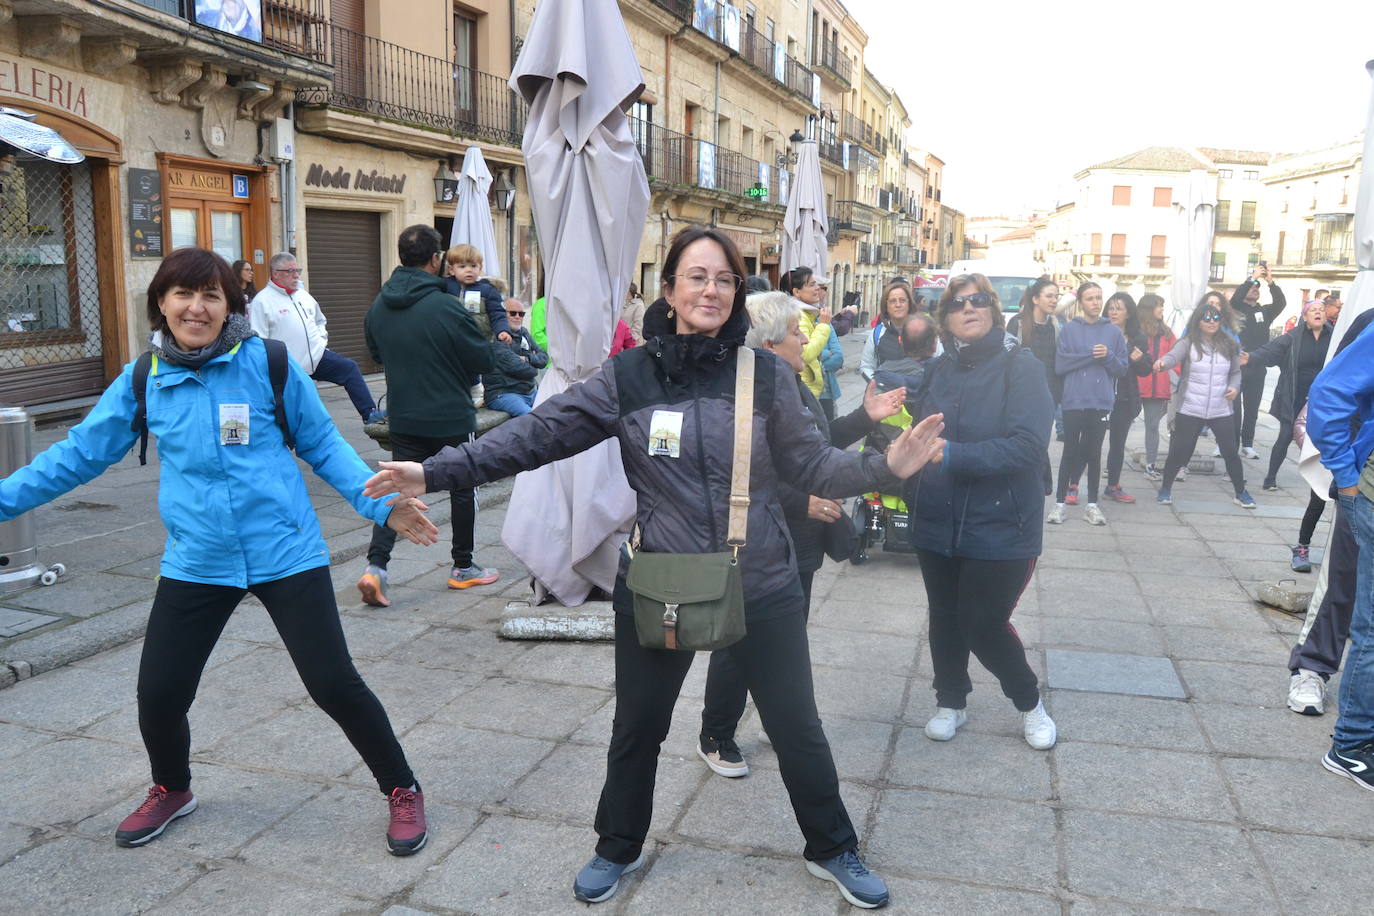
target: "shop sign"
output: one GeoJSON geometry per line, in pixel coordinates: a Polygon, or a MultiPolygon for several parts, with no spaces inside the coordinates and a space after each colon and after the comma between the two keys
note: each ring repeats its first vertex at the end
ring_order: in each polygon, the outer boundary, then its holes
{"type": "Polygon", "coordinates": [[[386,193],[403,193],[407,175],[380,175],[376,170],[368,172],[360,168],[355,172],[349,172],[339,165],[332,171],[320,163],[312,163],[308,167],[304,181],[305,186],[343,190],[372,191],[386,193]]]}
{"type": "Polygon", "coordinates": [[[127,176],[128,185],[130,250],[131,256],[136,259],[142,258],[159,259],[163,257],[163,208],[160,173],[154,169],[141,169],[129,168],[127,176]]]}
{"type": "Polygon", "coordinates": [[[0,93],[55,106],[84,119],[88,118],[87,101],[87,90],[85,86],[62,76],[16,59],[0,56],[0,93]]]}
{"type": "Polygon", "coordinates": [[[217,193],[226,196],[232,196],[231,177],[228,173],[181,168],[172,168],[167,171],[169,190],[174,191],[188,191],[217,193]]]}

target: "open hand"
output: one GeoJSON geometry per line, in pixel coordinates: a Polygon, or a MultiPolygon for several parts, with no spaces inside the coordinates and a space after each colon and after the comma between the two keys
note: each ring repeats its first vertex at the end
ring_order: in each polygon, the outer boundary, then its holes
{"type": "Polygon", "coordinates": [[[405,497],[417,497],[425,493],[425,478],[423,466],[417,462],[405,462],[383,461],[380,465],[381,470],[366,482],[364,488],[364,495],[373,499],[397,493],[405,497]]]}
{"type": "Polygon", "coordinates": [[[943,414],[933,414],[905,431],[890,445],[886,453],[886,460],[889,470],[897,477],[903,479],[911,476],[942,453],[946,442],[939,435],[944,430],[943,414]]]}
{"type": "Polygon", "coordinates": [[[413,543],[423,546],[430,546],[438,541],[438,529],[430,519],[423,514],[429,507],[416,498],[406,498],[395,501],[386,522],[387,527],[395,531],[413,543]]]}
{"type": "Polygon", "coordinates": [[[906,395],[906,388],[902,387],[881,393],[876,392],[876,381],[870,381],[865,392],[863,403],[866,414],[872,422],[877,423],[900,412],[904,403],[906,395]]]}
{"type": "Polygon", "coordinates": [[[840,519],[843,515],[843,507],[838,501],[813,496],[809,496],[808,513],[809,518],[822,521],[828,523],[832,523],[840,519]]]}

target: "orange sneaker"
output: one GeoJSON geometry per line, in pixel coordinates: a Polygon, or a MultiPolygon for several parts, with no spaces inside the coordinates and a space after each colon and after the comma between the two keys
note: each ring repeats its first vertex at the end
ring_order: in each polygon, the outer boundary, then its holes
{"type": "Polygon", "coordinates": [[[489,585],[497,581],[500,575],[497,570],[472,565],[465,568],[453,567],[448,580],[448,587],[454,589],[464,589],[475,586],[489,585]]]}
{"type": "Polygon", "coordinates": [[[388,607],[390,603],[385,594],[387,583],[387,574],[385,569],[374,565],[368,565],[364,573],[357,582],[357,587],[365,604],[377,607],[388,607]]]}

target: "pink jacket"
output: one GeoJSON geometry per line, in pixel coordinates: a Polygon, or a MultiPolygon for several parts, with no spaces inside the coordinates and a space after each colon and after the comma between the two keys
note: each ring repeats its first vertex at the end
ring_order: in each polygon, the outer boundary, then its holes
{"type": "Polygon", "coordinates": [[[615,332],[609,356],[614,357],[623,350],[635,347],[636,343],[632,331],[624,320],[619,320],[615,332]]]}

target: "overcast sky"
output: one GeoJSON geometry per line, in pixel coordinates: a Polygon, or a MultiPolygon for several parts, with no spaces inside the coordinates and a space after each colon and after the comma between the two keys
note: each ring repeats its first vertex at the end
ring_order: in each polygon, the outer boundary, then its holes
{"type": "Polygon", "coordinates": [[[898,91],[914,122],[909,140],[946,160],[944,202],[971,215],[1010,213],[1067,197],[1074,171],[1152,145],[1184,145],[1297,152],[1351,139],[1363,128],[1373,85],[1363,66],[1374,54],[1374,3],[1369,0],[1304,0],[1282,4],[1280,17],[1270,5],[1247,0],[1162,0],[1128,3],[1111,0],[960,0],[842,0],[869,34],[865,62],[880,80],[898,91]]]}

